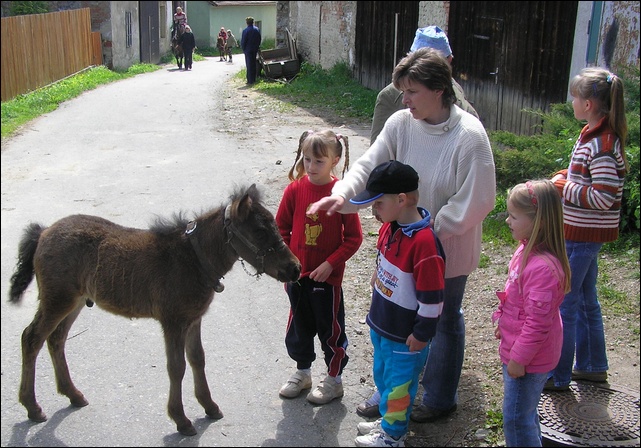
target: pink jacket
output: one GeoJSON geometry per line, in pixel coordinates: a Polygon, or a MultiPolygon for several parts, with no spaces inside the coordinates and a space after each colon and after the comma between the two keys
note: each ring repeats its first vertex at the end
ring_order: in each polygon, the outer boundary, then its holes
{"type": "Polygon", "coordinates": [[[522,241],[510,261],[508,277],[504,291],[496,291],[500,302],[498,308],[492,315],[493,322],[497,321],[501,336],[499,350],[502,363],[507,364],[512,359],[525,366],[526,373],[544,373],[553,370],[560,359],[563,337],[563,329],[559,308],[564,296],[565,275],[559,261],[550,253],[531,253],[526,266],[519,278],[519,272],[526,241],[522,241]]]}

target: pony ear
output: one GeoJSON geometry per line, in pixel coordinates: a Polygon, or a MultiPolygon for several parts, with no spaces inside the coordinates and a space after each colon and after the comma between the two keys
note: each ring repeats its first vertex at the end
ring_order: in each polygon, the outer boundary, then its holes
{"type": "Polygon", "coordinates": [[[240,200],[238,204],[236,209],[238,218],[244,221],[249,215],[253,202],[253,197],[256,197],[257,191],[256,184],[252,184],[240,200]]]}

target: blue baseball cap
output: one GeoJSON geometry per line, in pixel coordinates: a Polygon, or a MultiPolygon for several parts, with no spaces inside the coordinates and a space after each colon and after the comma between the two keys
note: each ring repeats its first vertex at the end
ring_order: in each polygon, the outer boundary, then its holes
{"type": "Polygon", "coordinates": [[[424,47],[432,48],[441,52],[445,58],[449,57],[452,53],[448,38],[444,31],[437,26],[430,26],[417,29],[414,41],[409,52],[412,52],[424,47]]]}

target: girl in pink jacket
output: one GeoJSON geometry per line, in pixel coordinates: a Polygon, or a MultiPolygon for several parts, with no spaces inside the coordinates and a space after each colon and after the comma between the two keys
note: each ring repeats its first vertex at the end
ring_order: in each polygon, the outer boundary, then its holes
{"type": "Polygon", "coordinates": [[[492,317],[497,324],[494,335],[500,340],[499,351],[503,367],[504,392],[503,411],[503,421],[506,446],[542,446],[542,442],[537,409],[543,387],[560,357],[563,338],[562,323],[559,308],[565,294],[570,288],[570,269],[565,247],[562,204],[558,192],[550,180],[538,180],[518,184],[509,191],[507,201],[508,216],[506,220],[514,239],[521,242],[510,261],[505,290],[497,292],[500,302],[492,317]]]}

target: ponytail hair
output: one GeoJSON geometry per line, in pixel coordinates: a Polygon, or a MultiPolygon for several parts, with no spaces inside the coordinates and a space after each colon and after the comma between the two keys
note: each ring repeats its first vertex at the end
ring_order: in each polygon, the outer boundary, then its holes
{"type": "Polygon", "coordinates": [[[570,94],[574,97],[578,97],[584,99],[596,100],[598,104],[600,113],[607,117],[608,125],[615,133],[619,139],[620,143],[621,155],[624,161],[626,174],[630,168],[625,153],[625,145],[628,134],[627,120],[625,115],[624,92],[623,80],[618,76],[605,69],[597,67],[590,67],[584,69],[577,75],[572,80],[570,84],[570,94]]]}

